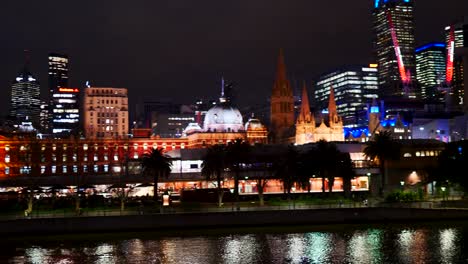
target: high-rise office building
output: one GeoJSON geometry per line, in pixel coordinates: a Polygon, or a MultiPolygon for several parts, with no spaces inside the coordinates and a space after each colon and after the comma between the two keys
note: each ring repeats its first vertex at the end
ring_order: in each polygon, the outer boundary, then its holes
{"type": "Polygon", "coordinates": [[[465,99],[465,81],[466,71],[464,66],[468,63],[466,60],[468,52],[468,15],[455,21],[450,25],[445,28],[445,38],[447,45],[447,66],[446,79],[448,84],[451,88],[451,96],[454,105],[462,106],[466,100],[465,99]]]}
{"type": "Polygon", "coordinates": [[[440,89],[441,85],[445,82],[446,76],[446,48],[444,43],[432,42],[419,47],[415,49],[416,57],[416,67],[417,79],[421,89],[421,98],[424,99],[439,101],[443,101],[442,91],[440,89]]]}
{"type": "Polygon", "coordinates": [[[379,79],[379,95],[383,97],[394,96],[403,96],[407,98],[419,98],[420,94],[418,87],[415,83],[416,72],[415,68],[416,62],[414,52],[415,48],[413,4],[413,0],[375,0],[372,14],[373,20],[374,42],[373,40],[375,58],[378,65],[379,79]]]}
{"type": "Polygon", "coordinates": [[[129,128],[128,103],[127,88],[105,88],[89,87],[85,89],[84,100],[84,123],[85,133],[87,138],[125,138],[128,136],[129,128]]]}
{"type": "Polygon", "coordinates": [[[68,82],[68,67],[69,61],[68,56],[62,54],[50,53],[48,59],[49,91],[50,98],[49,103],[49,108],[50,128],[55,137],[66,137],[72,134],[77,134],[79,127],[80,111],[79,88],[70,88],[68,82]]]}
{"type": "Polygon", "coordinates": [[[373,98],[378,98],[378,71],[375,64],[370,67],[364,66],[350,66],[330,72],[319,77],[315,86],[315,103],[318,110],[326,112],[328,106],[331,87],[334,90],[337,112],[341,116],[345,127],[353,127],[362,126],[367,124],[366,111],[367,104],[371,102],[373,98]]]}
{"type": "Polygon", "coordinates": [[[29,72],[29,56],[28,51],[25,51],[26,60],[23,68],[17,76],[11,86],[11,98],[10,115],[13,120],[14,124],[19,125],[23,124],[24,122],[31,123],[33,127],[37,129],[39,127],[40,107],[40,85],[36,78],[29,72]]]}

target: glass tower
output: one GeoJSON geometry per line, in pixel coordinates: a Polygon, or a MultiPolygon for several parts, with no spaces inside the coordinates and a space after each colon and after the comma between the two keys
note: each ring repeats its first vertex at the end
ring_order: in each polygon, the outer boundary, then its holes
{"type": "Polygon", "coordinates": [[[416,72],[415,66],[416,62],[414,52],[415,48],[413,4],[413,0],[375,0],[372,14],[374,38],[373,42],[374,48],[374,55],[378,65],[379,79],[379,93],[382,97],[395,96],[404,96],[408,98],[419,98],[420,94],[419,90],[414,81],[416,72]]]}
{"type": "Polygon", "coordinates": [[[328,104],[330,89],[333,88],[335,97],[338,115],[342,116],[344,127],[355,127],[367,125],[366,110],[367,104],[372,102],[372,98],[378,98],[378,71],[375,64],[371,67],[357,66],[349,66],[320,76],[316,84],[314,96],[317,110],[326,111],[328,104]]]}
{"type": "Polygon", "coordinates": [[[446,49],[444,43],[433,42],[419,47],[415,50],[416,58],[416,67],[417,79],[421,89],[421,98],[426,99],[439,101],[443,101],[442,93],[437,89],[445,82],[446,76],[446,49]]]}
{"type": "Polygon", "coordinates": [[[79,89],[75,88],[69,88],[68,83],[68,65],[69,61],[68,56],[55,53],[50,53],[48,58],[49,72],[48,70],[49,78],[49,91],[51,98],[50,97],[49,115],[51,127],[51,132],[57,137],[68,136],[76,132],[79,126],[79,89]]]}
{"type": "Polygon", "coordinates": [[[468,62],[465,62],[468,52],[468,16],[466,16],[457,20],[445,28],[445,38],[447,46],[447,82],[451,88],[451,96],[455,105],[463,105],[464,103],[465,92],[464,81],[466,75],[464,67],[468,62]]]}
{"type": "Polygon", "coordinates": [[[36,78],[29,72],[29,59],[27,51],[25,54],[26,58],[26,62],[24,67],[17,76],[11,86],[11,99],[10,116],[12,117],[14,124],[21,125],[25,122],[31,123],[36,129],[39,125],[40,107],[40,85],[36,78]]]}

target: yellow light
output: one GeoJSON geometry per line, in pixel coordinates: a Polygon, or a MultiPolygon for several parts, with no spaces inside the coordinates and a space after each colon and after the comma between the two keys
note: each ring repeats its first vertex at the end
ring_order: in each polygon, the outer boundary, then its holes
{"type": "Polygon", "coordinates": [[[372,68],[377,68],[378,66],[378,64],[369,64],[369,67],[372,68]]]}

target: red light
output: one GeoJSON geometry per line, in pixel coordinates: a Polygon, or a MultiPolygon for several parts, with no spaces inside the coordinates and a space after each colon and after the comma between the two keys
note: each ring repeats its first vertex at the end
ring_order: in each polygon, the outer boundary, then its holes
{"type": "Polygon", "coordinates": [[[453,78],[453,72],[454,52],[455,36],[454,31],[454,27],[453,24],[450,28],[450,31],[449,40],[447,44],[447,56],[446,75],[446,82],[450,84],[453,78]]]}
{"type": "Polygon", "coordinates": [[[59,92],[71,92],[78,93],[79,91],[79,89],[77,88],[59,88],[59,92]]]}

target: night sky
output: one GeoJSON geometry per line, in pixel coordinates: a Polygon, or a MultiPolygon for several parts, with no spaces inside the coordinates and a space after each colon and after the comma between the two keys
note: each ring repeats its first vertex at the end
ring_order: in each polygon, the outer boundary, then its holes
{"type": "MultiPolygon", "coordinates": [[[[92,86],[128,87],[132,113],[135,103],[147,100],[167,100],[183,103],[192,103],[197,98],[218,98],[221,76],[237,84],[236,95],[240,106],[252,105],[269,97],[274,80],[275,66],[279,48],[283,46],[290,79],[296,82],[310,81],[320,74],[346,64],[368,64],[372,60],[371,29],[371,18],[372,0],[343,0],[327,1],[305,0],[247,0],[233,1],[211,0],[159,0],[117,1],[97,0],[91,1],[28,0],[22,1],[2,1],[0,16],[0,28],[2,35],[0,65],[0,110],[4,113],[9,109],[10,85],[24,63],[23,49],[31,50],[31,71],[41,82],[43,99],[47,96],[47,57],[49,52],[67,53],[70,59],[70,87],[83,87],[86,80],[90,81],[92,86]]],[[[468,0],[418,0],[415,5],[416,40],[418,45],[431,41],[443,41],[443,28],[454,19],[468,14],[468,0]]]]}

